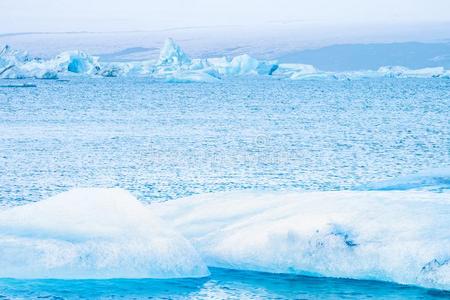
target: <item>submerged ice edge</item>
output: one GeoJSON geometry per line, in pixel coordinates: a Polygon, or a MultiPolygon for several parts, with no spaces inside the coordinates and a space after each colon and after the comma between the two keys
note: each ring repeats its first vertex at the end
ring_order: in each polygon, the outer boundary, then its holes
{"type": "Polygon", "coordinates": [[[367,190],[389,191],[402,190],[425,190],[439,192],[450,191],[450,167],[443,167],[441,168],[435,168],[421,171],[414,174],[411,174],[388,180],[373,182],[357,186],[353,189],[362,191],[367,190]]]}
{"type": "Polygon", "coordinates": [[[108,77],[131,76],[145,76],[170,82],[213,82],[228,77],[253,76],[269,76],[280,79],[303,80],[326,79],[349,80],[353,79],[386,77],[401,78],[417,77],[422,78],[450,78],[450,70],[446,70],[442,67],[425,68],[414,70],[399,66],[386,66],[375,70],[340,72],[330,72],[318,70],[314,66],[305,64],[280,64],[276,61],[262,61],[245,54],[231,58],[223,57],[218,57],[199,59],[192,59],[171,39],[167,39],[156,62],[152,60],[132,62],[101,62],[99,58],[78,50],[64,52],[49,60],[45,60],[31,57],[25,52],[14,50],[7,45],[0,52],[0,78],[18,79],[25,78],[54,79],[72,74],[78,74],[90,76],[108,77]]]}

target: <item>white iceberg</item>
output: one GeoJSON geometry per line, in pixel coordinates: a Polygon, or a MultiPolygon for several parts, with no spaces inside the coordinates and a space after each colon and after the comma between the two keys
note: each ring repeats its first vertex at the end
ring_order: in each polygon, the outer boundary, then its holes
{"type": "Polygon", "coordinates": [[[68,51],[60,54],[54,58],[49,60],[44,60],[36,58],[31,58],[25,53],[13,50],[9,47],[5,47],[0,53],[0,78],[5,78],[16,79],[27,78],[54,79],[58,77],[58,73],[62,73],[66,74],[75,73],[88,74],[90,75],[98,73],[100,69],[100,65],[97,58],[89,55],[81,51],[68,51]]]}
{"type": "Polygon", "coordinates": [[[152,61],[143,61],[139,62],[124,62],[110,63],[102,64],[98,73],[100,75],[104,77],[112,77],[135,76],[152,76],[156,69],[152,61]]]}
{"type": "Polygon", "coordinates": [[[84,52],[76,50],[77,51],[67,51],[62,53],[58,55],[54,58],[46,63],[47,65],[51,67],[57,72],[66,72],[88,74],[95,74],[100,70],[100,66],[98,62],[98,57],[91,56],[84,52]]]}
{"type": "Polygon", "coordinates": [[[23,76],[20,71],[19,66],[26,62],[30,60],[28,53],[15,50],[10,47],[11,46],[5,45],[0,52],[0,78],[14,78],[23,76]]]}
{"type": "Polygon", "coordinates": [[[399,66],[384,66],[379,68],[377,72],[384,76],[393,77],[421,77],[425,78],[438,77],[445,75],[445,69],[442,67],[425,68],[419,69],[409,69],[405,67],[399,66]]]}
{"type": "Polygon", "coordinates": [[[278,68],[275,72],[274,75],[275,75],[292,79],[300,79],[305,76],[316,74],[320,73],[319,72],[314,66],[305,64],[288,64],[284,63],[286,64],[280,64],[278,68]]]}
{"type": "Polygon", "coordinates": [[[191,64],[191,60],[187,54],[181,49],[179,45],[177,45],[173,39],[169,38],[165,40],[165,42],[160,52],[159,59],[157,65],[162,66],[174,66],[189,65],[191,64]]]}
{"type": "Polygon", "coordinates": [[[364,185],[357,188],[359,190],[411,190],[415,189],[426,190],[441,191],[450,190],[450,168],[449,167],[445,168],[438,168],[426,170],[419,172],[415,174],[408,175],[393,179],[379,182],[375,182],[364,185]]]}
{"type": "Polygon", "coordinates": [[[334,192],[307,192],[275,193],[237,192],[201,195],[157,204],[151,204],[150,208],[162,218],[170,223],[190,240],[208,266],[279,273],[291,273],[318,276],[389,281],[450,290],[450,194],[421,191],[338,191],[334,192]]]}
{"type": "Polygon", "coordinates": [[[233,59],[229,60],[225,57],[217,58],[208,58],[207,61],[219,74],[229,76],[257,75],[271,75],[278,67],[276,61],[260,61],[252,57],[247,54],[243,54],[232,58],[233,59]]]}
{"type": "Polygon", "coordinates": [[[118,189],[76,189],[35,203],[0,211],[0,277],[31,278],[167,278],[207,276],[209,274],[206,266],[189,242],[147,209],[128,192],[118,189]]]}
{"type": "Polygon", "coordinates": [[[168,82],[179,83],[200,82],[213,82],[218,81],[217,77],[213,76],[207,72],[199,71],[185,71],[181,72],[175,72],[167,74],[164,75],[164,79],[168,82]]]}

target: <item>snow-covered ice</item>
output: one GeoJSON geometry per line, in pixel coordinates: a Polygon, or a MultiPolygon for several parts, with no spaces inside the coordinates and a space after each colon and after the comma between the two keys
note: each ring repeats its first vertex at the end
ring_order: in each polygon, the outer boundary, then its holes
{"type": "Polygon", "coordinates": [[[206,266],[245,270],[386,281],[450,290],[450,199],[449,194],[422,191],[251,192],[229,192],[205,194],[144,206],[126,191],[119,189],[97,189],[74,189],[39,202],[0,211],[0,277],[33,278],[162,278],[207,276],[209,272],[206,266]]]}
{"type": "Polygon", "coordinates": [[[378,280],[445,289],[450,289],[450,195],[446,193],[436,193],[424,191],[336,191],[332,192],[287,192],[279,193],[233,192],[200,195],[158,204],[150,205],[151,210],[173,225],[192,242],[208,266],[281,273],[288,273],[345,278],[378,280]]]}
{"type": "Polygon", "coordinates": [[[207,268],[189,242],[147,209],[129,193],[120,189],[75,189],[36,203],[12,208],[0,212],[0,277],[31,278],[156,278],[199,277],[209,275],[207,268]]]}

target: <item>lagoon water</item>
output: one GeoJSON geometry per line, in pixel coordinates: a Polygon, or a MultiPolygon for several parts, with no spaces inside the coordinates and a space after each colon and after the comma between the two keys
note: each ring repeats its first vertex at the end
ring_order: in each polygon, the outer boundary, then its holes
{"type": "Polygon", "coordinates": [[[24,280],[4,279],[0,280],[0,298],[38,299],[187,299],[328,299],[448,299],[450,293],[445,291],[421,289],[421,288],[371,281],[307,277],[292,275],[276,274],[229,270],[223,269],[213,269],[210,278],[198,279],[182,279],[160,280],[145,279],[77,280],[24,280]]]}
{"type": "MultiPolygon", "coordinates": [[[[145,78],[93,78],[69,77],[64,80],[0,80],[0,207],[16,206],[43,199],[74,187],[120,187],[130,191],[143,202],[164,201],[199,193],[246,189],[257,190],[335,190],[352,189],[367,183],[394,178],[422,170],[450,166],[450,80],[437,78],[421,79],[399,79],[391,78],[348,80],[307,80],[293,81],[264,78],[240,78],[212,83],[168,83],[145,78]],[[22,87],[14,85],[32,83],[22,87]]],[[[376,282],[317,278],[213,269],[210,278],[174,280],[121,280],[77,281],[0,279],[0,298],[165,298],[298,298],[302,299],[351,298],[417,299],[450,297],[446,292],[376,282]]]]}

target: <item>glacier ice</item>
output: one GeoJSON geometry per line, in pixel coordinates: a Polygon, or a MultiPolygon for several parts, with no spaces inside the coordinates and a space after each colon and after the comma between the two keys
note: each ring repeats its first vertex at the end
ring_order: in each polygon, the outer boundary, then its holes
{"type": "Polygon", "coordinates": [[[230,76],[253,75],[271,75],[278,67],[275,61],[260,61],[246,54],[233,57],[230,61],[226,57],[218,58],[212,58],[207,60],[218,72],[220,74],[230,76]]]}
{"type": "MultiPolygon", "coordinates": [[[[450,193],[412,190],[404,190],[402,186],[396,186],[397,190],[382,191],[282,192],[229,192],[206,194],[144,206],[126,191],[119,189],[75,189],[39,202],[0,211],[0,277],[33,278],[154,278],[199,277],[209,275],[207,266],[246,270],[358,279],[380,280],[450,290],[450,193]]],[[[427,187],[428,182],[416,178],[446,178],[449,170],[441,169],[398,180],[427,187]]]]}
{"type": "Polygon", "coordinates": [[[280,64],[278,68],[275,72],[274,75],[278,75],[292,79],[298,79],[314,74],[319,74],[318,70],[311,65],[301,64],[280,64]]]}
{"type": "Polygon", "coordinates": [[[379,68],[377,72],[384,76],[393,77],[426,77],[424,78],[431,77],[439,77],[445,75],[445,69],[442,67],[425,68],[413,70],[400,66],[386,66],[379,68]]]}
{"type": "Polygon", "coordinates": [[[218,77],[216,77],[212,75],[207,72],[191,71],[185,71],[183,72],[174,72],[169,74],[165,74],[164,79],[168,82],[180,83],[197,82],[213,82],[218,81],[218,77]]]}
{"type": "Polygon", "coordinates": [[[0,211],[0,277],[31,278],[156,278],[199,277],[209,275],[208,270],[196,251],[187,240],[177,233],[155,215],[130,194],[122,189],[101,189],[77,189],[63,193],[39,202],[0,211]]]}
{"type": "Polygon", "coordinates": [[[336,191],[332,192],[287,192],[281,193],[231,192],[201,195],[150,205],[151,210],[171,224],[190,240],[208,266],[280,273],[292,273],[318,276],[389,281],[450,290],[450,194],[424,191],[336,191]]]}
{"type": "MultiPolygon", "coordinates": [[[[72,73],[91,74],[95,74],[100,70],[100,66],[98,62],[98,58],[89,55],[81,51],[70,51],[64,52],[49,60],[44,60],[37,58],[30,58],[22,53],[10,50],[0,52],[0,78],[18,78],[16,79],[35,77],[33,78],[48,79],[54,79],[58,78],[58,74],[61,73],[66,75],[72,73]]],[[[8,46],[4,49],[11,49],[8,46]]]]}
{"type": "Polygon", "coordinates": [[[84,52],[80,51],[68,51],[60,54],[53,59],[48,62],[49,65],[54,67],[57,72],[67,72],[88,74],[92,74],[100,70],[100,67],[98,63],[98,57],[91,56],[84,52]]]}
{"type": "Polygon", "coordinates": [[[442,191],[446,191],[450,190],[450,168],[436,168],[434,169],[424,170],[412,175],[408,175],[397,178],[379,182],[374,182],[364,185],[357,187],[358,190],[411,190],[418,189],[423,190],[442,191]]]}
{"type": "Polygon", "coordinates": [[[230,57],[190,58],[173,39],[167,38],[160,52],[159,59],[155,61],[150,60],[142,61],[118,62],[101,62],[98,57],[92,56],[82,51],[66,51],[49,60],[45,60],[30,57],[26,52],[16,51],[7,46],[0,52],[0,78],[29,78],[56,79],[59,75],[64,76],[75,74],[79,74],[91,76],[113,77],[124,76],[146,76],[171,82],[209,82],[228,77],[257,76],[271,76],[278,79],[303,80],[350,80],[368,78],[380,78],[384,77],[401,78],[417,77],[422,78],[450,78],[450,71],[440,67],[413,70],[399,66],[387,66],[374,70],[339,72],[333,72],[318,70],[313,65],[297,64],[279,64],[275,61],[259,60],[247,54],[230,57]]]}
{"type": "Polygon", "coordinates": [[[164,65],[187,65],[191,64],[191,60],[188,55],[184,53],[180,46],[176,44],[174,40],[170,38],[167,38],[160,52],[159,59],[157,65],[163,66],[164,65]]]}

